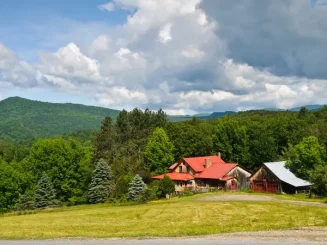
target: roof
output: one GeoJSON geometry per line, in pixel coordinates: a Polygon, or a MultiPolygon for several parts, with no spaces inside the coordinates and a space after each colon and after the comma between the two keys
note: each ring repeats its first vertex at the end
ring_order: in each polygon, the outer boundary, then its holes
{"type": "Polygon", "coordinates": [[[183,159],[194,171],[199,172],[206,170],[204,166],[205,162],[205,159],[211,159],[211,161],[212,165],[217,163],[218,164],[222,164],[226,163],[218,156],[216,155],[212,156],[195,157],[189,158],[183,158],[183,159]]]}
{"type": "Polygon", "coordinates": [[[222,178],[227,174],[238,165],[236,164],[227,163],[223,164],[215,163],[208,166],[210,167],[206,169],[202,172],[196,176],[196,178],[215,179],[219,179],[223,180],[222,178]]]}
{"type": "Polygon", "coordinates": [[[220,179],[223,181],[225,181],[236,178],[233,176],[225,176],[220,179]]]}
{"type": "Polygon", "coordinates": [[[191,175],[186,173],[179,173],[171,172],[173,173],[168,173],[156,176],[151,177],[154,179],[161,179],[166,175],[172,179],[172,180],[179,181],[185,181],[192,180],[195,178],[191,175]]]}
{"type": "Polygon", "coordinates": [[[178,164],[178,162],[175,163],[168,168],[169,170],[173,170],[178,164]]]}
{"type": "Polygon", "coordinates": [[[295,176],[292,172],[285,167],[285,161],[280,161],[282,162],[274,162],[264,163],[265,166],[278,178],[282,181],[296,187],[310,186],[312,184],[308,182],[295,176]]]}

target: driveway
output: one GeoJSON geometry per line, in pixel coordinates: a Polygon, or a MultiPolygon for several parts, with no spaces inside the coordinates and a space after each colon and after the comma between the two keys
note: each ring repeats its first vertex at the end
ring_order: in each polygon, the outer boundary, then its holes
{"type": "Polygon", "coordinates": [[[220,195],[215,195],[203,197],[197,200],[206,201],[251,201],[276,202],[280,202],[293,204],[305,206],[314,206],[323,207],[327,208],[327,204],[325,203],[316,202],[302,201],[293,200],[279,199],[272,196],[257,195],[241,194],[224,194],[220,195]]]}
{"type": "Polygon", "coordinates": [[[265,245],[312,245],[327,244],[325,243],[302,241],[266,241],[249,240],[245,241],[237,240],[221,240],[223,241],[212,239],[214,240],[208,239],[158,239],[154,240],[135,240],[113,241],[60,241],[0,241],[0,245],[187,245],[246,245],[256,245],[260,244],[265,245]]]}
{"type": "Polygon", "coordinates": [[[313,228],[302,228],[287,230],[271,231],[249,232],[242,232],[226,234],[220,234],[197,237],[191,238],[192,237],[184,238],[159,238],[149,239],[151,238],[143,239],[84,239],[80,240],[74,239],[66,240],[62,239],[58,240],[47,240],[39,241],[35,240],[17,241],[0,241],[0,245],[185,245],[243,245],[302,245],[327,244],[327,228],[311,227],[313,228]]]}

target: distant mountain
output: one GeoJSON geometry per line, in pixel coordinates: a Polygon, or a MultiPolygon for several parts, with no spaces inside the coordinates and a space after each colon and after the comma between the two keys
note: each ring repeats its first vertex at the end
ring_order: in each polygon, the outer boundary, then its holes
{"type": "MultiPolygon", "coordinates": [[[[200,119],[210,119],[222,117],[228,115],[233,115],[238,113],[239,112],[231,111],[225,111],[223,112],[214,112],[210,114],[211,113],[203,113],[192,115],[191,115],[169,116],[170,120],[173,121],[183,121],[193,119],[191,118],[196,117],[200,119]]],[[[296,107],[294,108],[289,109],[269,108],[263,109],[263,111],[292,111],[294,112],[301,111],[299,110],[303,107],[296,107]]],[[[311,111],[315,111],[323,108],[326,105],[305,105],[304,107],[311,111]]]]}
{"type": "Polygon", "coordinates": [[[227,111],[223,112],[214,112],[210,114],[211,113],[206,113],[191,115],[187,115],[173,116],[169,116],[170,121],[176,122],[179,121],[184,121],[192,119],[194,117],[196,117],[200,119],[210,119],[222,117],[228,115],[233,115],[237,113],[238,112],[230,111],[227,111]]]}
{"type": "Polygon", "coordinates": [[[0,101],[0,139],[9,140],[29,140],[35,138],[59,135],[80,130],[95,130],[99,129],[101,122],[106,116],[111,116],[114,120],[119,113],[119,111],[105,108],[75,104],[63,104],[42,102],[25,99],[18,97],[13,97],[0,101]]]}
{"type": "MultiPolygon", "coordinates": [[[[63,104],[34,101],[18,97],[12,97],[7,99],[0,101],[0,140],[16,141],[17,140],[28,140],[41,137],[46,137],[67,134],[81,130],[99,130],[101,122],[106,116],[111,116],[115,121],[120,111],[101,107],[89,106],[69,103],[63,104]]],[[[226,111],[224,112],[202,113],[194,115],[168,116],[169,120],[173,122],[190,120],[195,116],[201,119],[209,119],[222,117],[228,115],[233,115],[238,113],[233,111],[226,111]]],[[[306,105],[305,107],[312,111],[321,109],[324,105],[306,105]]],[[[302,107],[297,107],[288,110],[291,111],[299,111],[302,107]]],[[[279,111],[280,109],[271,108],[270,111],[279,111]]]]}
{"type": "MultiPolygon", "coordinates": [[[[313,111],[319,110],[323,108],[325,105],[307,105],[303,106],[304,108],[305,106],[308,110],[313,111]]],[[[302,107],[294,107],[296,108],[291,108],[290,111],[300,111],[300,110],[302,107]]]]}

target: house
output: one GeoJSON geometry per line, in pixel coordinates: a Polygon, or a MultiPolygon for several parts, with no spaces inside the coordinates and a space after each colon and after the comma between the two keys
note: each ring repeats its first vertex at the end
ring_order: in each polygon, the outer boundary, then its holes
{"type": "Polygon", "coordinates": [[[280,162],[274,162],[264,163],[258,171],[252,175],[250,179],[252,190],[256,192],[260,192],[279,193],[283,192],[287,193],[292,194],[296,193],[300,191],[305,191],[310,189],[311,183],[296,177],[291,171],[287,169],[285,165],[285,160],[280,162]]]}
{"type": "Polygon", "coordinates": [[[162,179],[166,175],[170,177],[176,183],[175,188],[176,192],[182,191],[186,188],[197,190],[206,188],[223,189],[230,190],[243,189],[248,187],[248,179],[252,174],[235,163],[227,163],[222,159],[220,154],[212,156],[195,157],[189,158],[183,158],[168,168],[168,173],[151,177],[154,179],[162,179]]]}

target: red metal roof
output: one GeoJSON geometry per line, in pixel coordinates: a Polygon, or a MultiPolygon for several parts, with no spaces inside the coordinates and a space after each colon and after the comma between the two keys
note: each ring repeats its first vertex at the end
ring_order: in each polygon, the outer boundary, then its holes
{"type": "Polygon", "coordinates": [[[214,164],[225,164],[225,163],[221,158],[216,155],[213,156],[193,157],[194,158],[183,158],[183,159],[194,171],[199,172],[206,170],[204,166],[205,162],[205,159],[211,159],[212,166],[214,164]]]}
{"type": "Polygon", "coordinates": [[[221,179],[227,174],[234,168],[238,165],[229,163],[221,164],[213,163],[215,164],[211,164],[211,166],[207,169],[206,169],[202,172],[198,174],[195,178],[216,179],[221,179]]]}
{"type": "Polygon", "coordinates": [[[178,162],[175,163],[169,167],[169,170],[173,170],[178,164],[178,162]]]}
{"type": "Polygon", "coordinates": [[[185,181],[192,180],[195,178],[191,175],[186,173],[178,173],[172,172],[174,173],[168,173],[156,176],[151,177],[154,179],[162,179],[166,174],[169,177],[173,180],[180,181],[185,181]]]}

